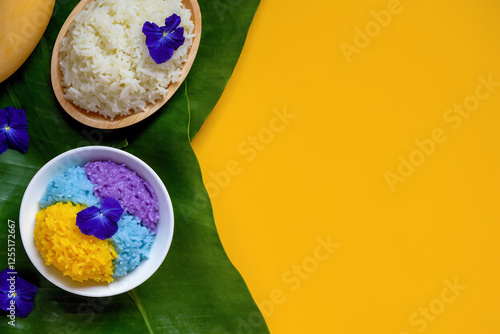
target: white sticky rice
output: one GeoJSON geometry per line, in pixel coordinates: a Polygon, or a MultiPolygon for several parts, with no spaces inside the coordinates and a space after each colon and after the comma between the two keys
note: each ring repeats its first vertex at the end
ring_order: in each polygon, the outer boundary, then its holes
{"type": "Polygon", "coordinates": [[[191,12],[178,0],[95,0],[76,16],[60,46],[60,66],[63,76],[63,85],[66,98],[87,111],[97,112],[112,120],[115,116],[144,111],[146,106],[165,96],[169,84],[178,80],[182,66],[187,58],[187,53],[192,44],[194,24],[191,20],[191,12]],[[154,22],[160,27],[165,25],[165,19],[175,13],[181,17],[181,25],[184,29],[185,42],[174,53],[171,59],[162,64],[155,64],[144,41],[146,37],[142,32],[143,24],[147,21],[154,22]]]}

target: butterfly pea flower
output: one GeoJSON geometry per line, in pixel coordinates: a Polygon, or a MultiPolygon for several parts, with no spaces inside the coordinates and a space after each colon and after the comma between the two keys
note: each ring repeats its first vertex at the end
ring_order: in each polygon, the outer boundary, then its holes
{"type": "Polygon", "coordinates": [[[100,209],[96,206],[89,207],[77,213],[76,225],[77,225],[82,233],[86,235],[92,235],[102,240],[109,238],[117,232],[118,228],[117,222],[119,221],[124,211],[118,201],[112,198],[105,198],[102,202],[100,209]]]}
{"type": "Polygon", "coordinates": [[[5,268],[0,274],[0,308],[17,317],[27,317],[32,310],[34,305],[34,296],[36,295],[38,288],[33,284],[19,277],[17,273],[5,268]]]}
{"type": "Polygon", "coordinates": [[[27,118],[24,110],[11,107],[8,107],[4,109],[0,109],[0,154],[4,153],[8,148],[15,149],[23,153],[27,152],[29,141],[29,137],[27,129],[27,118]]]}
{"type": "Polygon", "coordinates": [[[175,51],[184,43],[185,39],[183,35],[184,31],[184,27],[179,27],[181,19],[178,15],[174,14],[165,19],[165,26],[160,27],[154,23],[148,21],[144,23],[142,31],[146,36],[146,45],[149,49],[150,55],[154,61],[158,64],[164,63],[170,59],[175,51]]]}

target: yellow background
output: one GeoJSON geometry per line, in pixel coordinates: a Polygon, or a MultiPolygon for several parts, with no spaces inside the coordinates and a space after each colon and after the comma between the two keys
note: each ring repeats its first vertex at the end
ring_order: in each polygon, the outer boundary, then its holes
{"type": "MultiPolygon", "coordinates": [[[[222,98],[193,142],[212,200],[217,227],[228,255],[244,277],[255,300],[260,305],[272,333],[412,333],[500,334],[500,257],[499,229],[500,167],[500,86],[481,86],[480,77],[500,83],[500,2],[491,0],[459,1],[402,0],[397,7],[397,1],[307,1],[263,0],[259,8],[240,59],[222,98]],[[386,178],[387,172],[397,174],[402,160],[411,158],[419,164],[411,174],[407,168],[391,188],[386,178]],[[394,9],[389,23],[373,24],[373,12],[394,9]],[[468,117],[452,114],[454,105],[466,102],[474,110],[468,117]],[[356,45],[349,63],[340,45],[356,45]],[[338,246],[330,253],[319,247],[330,238],[338,246]],[[277,112],[296,116],[285,124],[275,119],[277,112]],[[371,29],[368,42],[357,35],[355,28],[371,29]],[[441,131],[441,143],[428,144],[434,130],[441,131]],[[427,155],[418,152],[416,141],[427,144],[427,155]],[[258,149],[252,147],[252,137],[256,137],[258,149]],[[448,288],[458,283],[458,291],[448,288]]],[[[241,333],[251,333],[251,314],[241,326],[241,333]]]]}

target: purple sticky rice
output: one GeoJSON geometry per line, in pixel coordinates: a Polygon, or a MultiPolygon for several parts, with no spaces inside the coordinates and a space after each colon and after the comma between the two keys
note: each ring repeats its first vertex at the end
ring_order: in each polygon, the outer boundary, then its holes
{"type": "Polygon", "coordinates": [[[96,161],[87,163],[83,167],[89,180],[95,185],[94,192],[101,200],[107,197],[115,198],[127,212],[139,218],[145,226],[156,234],[156,224],[159,218],[159,207],[157,198],[148,182],[143,179],[124,165],[119,165],[110,161],[96,161]]]}

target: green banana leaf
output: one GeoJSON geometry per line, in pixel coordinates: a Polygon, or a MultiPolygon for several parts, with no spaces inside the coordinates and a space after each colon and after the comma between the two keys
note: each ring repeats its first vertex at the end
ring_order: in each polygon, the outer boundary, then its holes
{"type": "Polygon", "coordinates": [[[73,295],[56,287],[42,277],[32,265],[24,251],[18,233],[16,241],[16,268],[21,277],[39,286],[33,311],[27,318],[16,318],[16,327],[9,326],[7,316],[0,320],[0,332],[55,333],[269,333],[267,327],[242,278],[226,256],[217,233],[209,198],[204,186],[199,165],[190,143],[219,98],[232,72],[240,53],[250,24],[259,4],[259,0],[200,0],[203,23],[201,45],[193,67],[185,82],[169,102],[159,111],[144,121],[126,129],[106,131],[85,127],[68,116],[60,107],[51,90],[50,77],[50,57],[57,34],[67,16],[78,2],[74,0],[58,0],[50,24],[36,49],[25,64],[10,78],[0,85],[0,108],[11,106],[24,109],[27,113],[30,144],[26,155],[10,149],[0,156],[0,262],[0,270],[7,266],[7,219],[18,221],[21,199],[30,180],[42,165],[60,153],[76,147],[90,145],[106,145],[122,148],[142,159],[152,167],[164,181],[172,199],[175,215],[175,229],[173,242],[165,262],[150,279],[129,293],[106,298],[89,298],[73,295]]]}

